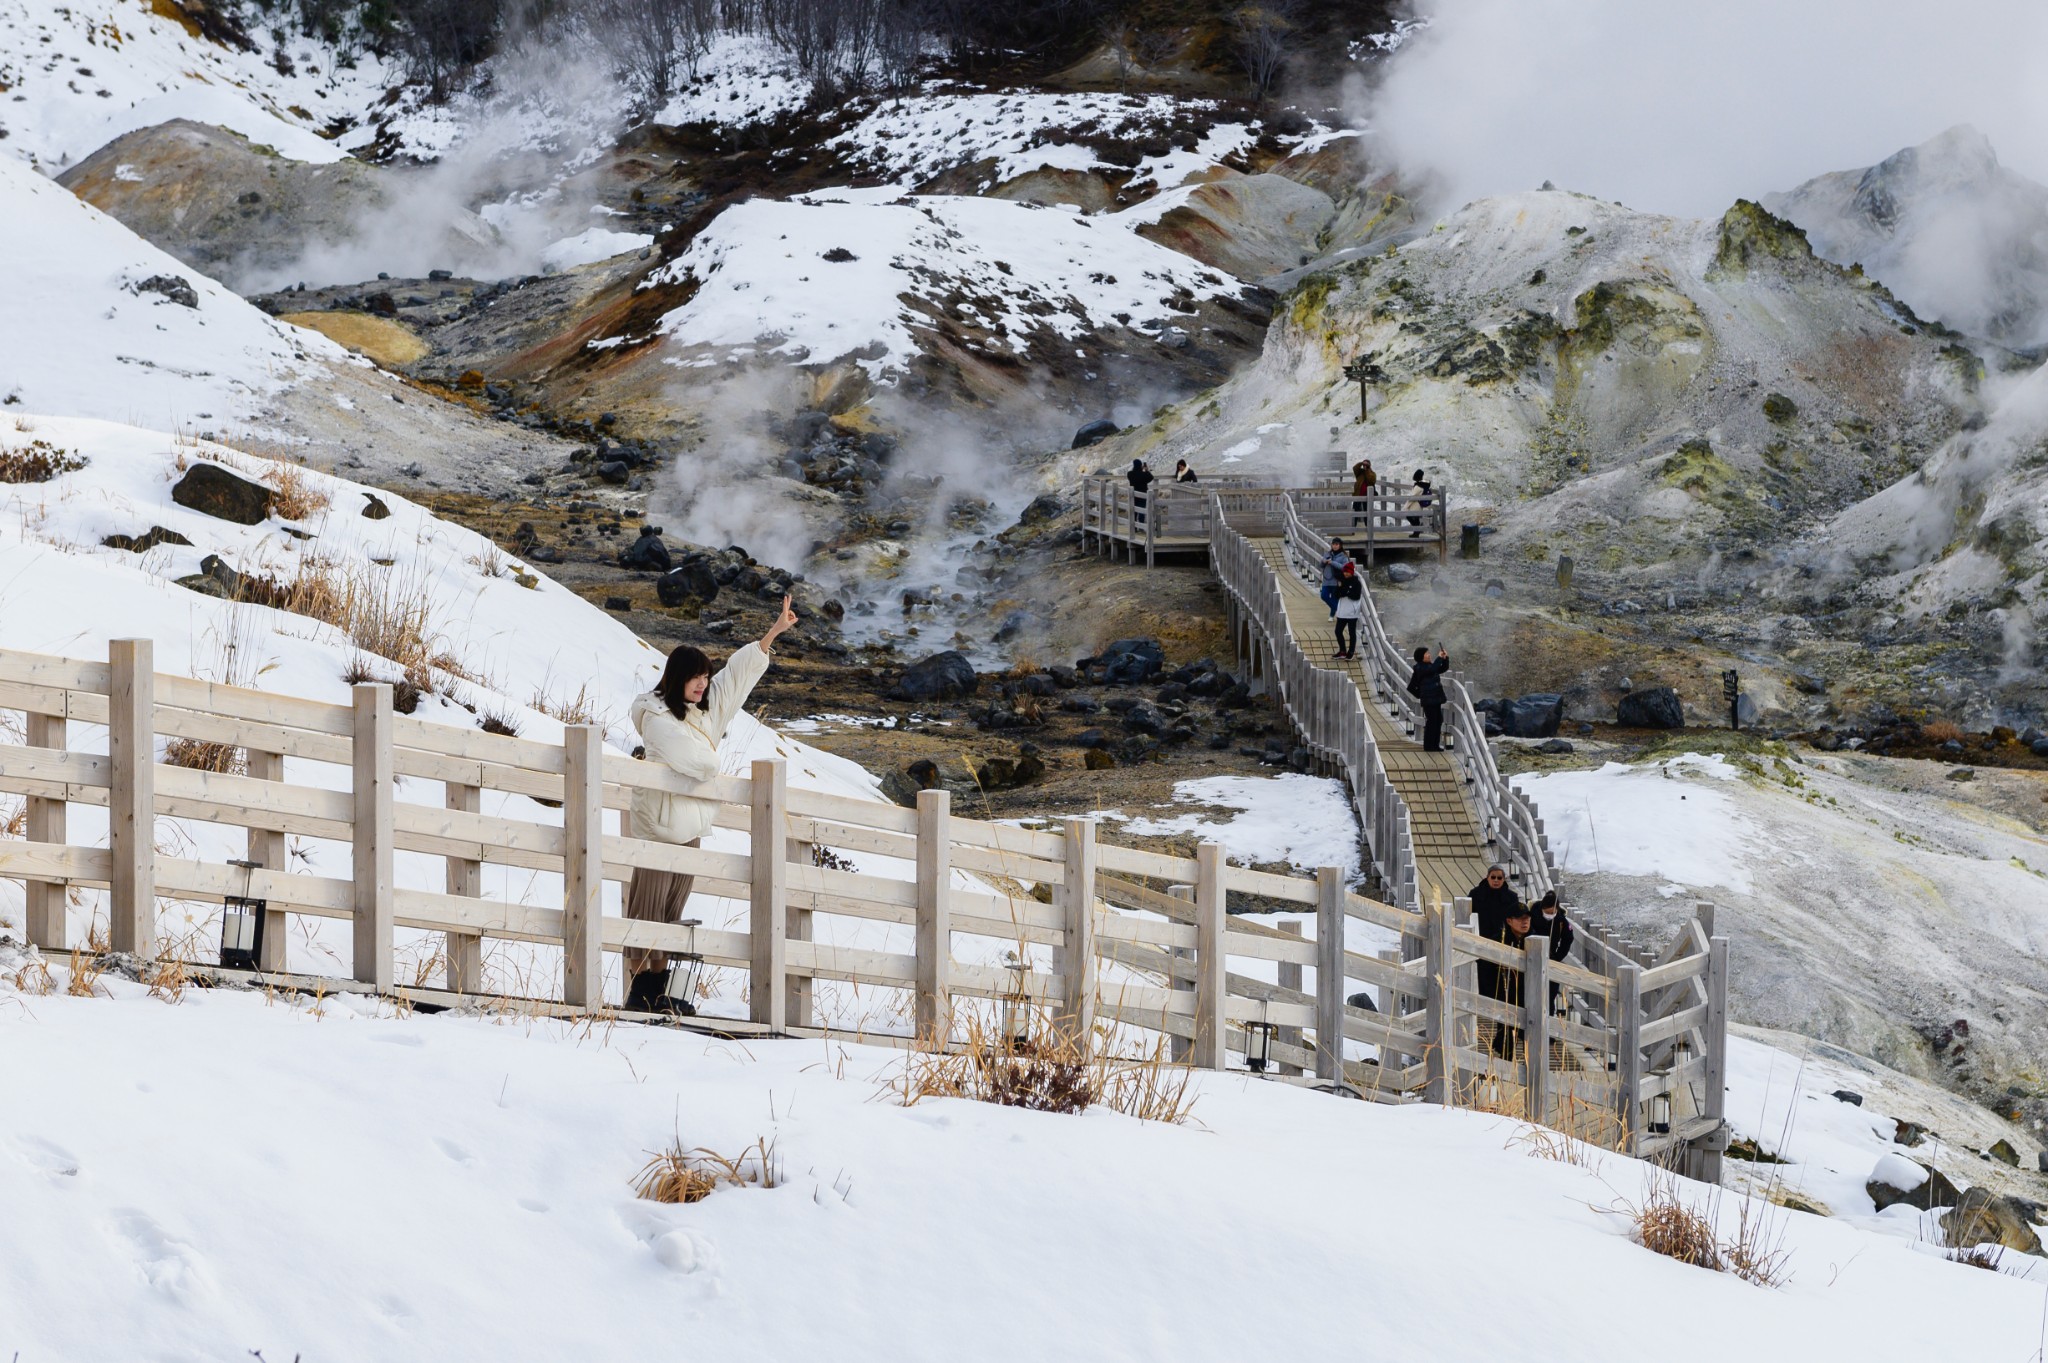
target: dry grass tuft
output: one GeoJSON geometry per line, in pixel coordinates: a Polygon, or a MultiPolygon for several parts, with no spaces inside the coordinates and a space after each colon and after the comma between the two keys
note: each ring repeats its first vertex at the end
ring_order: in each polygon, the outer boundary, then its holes
{"type": "Polygon", "coordinates": [[[26,799],[11,801],[5,813],[0,815],[0,837],[19,840],[26,838],[26,822],[27,806],[26,799]]]}
{"type": "Polygon", "coordinates": [[[307,520],[327,509],[331,502],[328,494],[315,486],[304,468],[298,464],[278,462],[265,479],[273,493],[272,508],[279,518],[289,521],[307,520]]]}
{"type": "Polygon", "coordinates": [[[1776,1288],[1789,1277],[1782,1215],[1774,1215],[1770,1204],[1745,1197],[1739,1210],[1736,1234],[1723,1239],[1716,1230],[1721,1189],[1713,1189],[1704,1206],[1691,1206],[1682,1198],[1678,1179],[1661,1174],[1653,1178],[1640,1205],[1621,1204],[1618,1209],[1630,1220],[1633,1237],[1647,1249],[1689,1264],[1730,1274],[1753,1285],[1776,1288]]]}
{"type": "Polygon", "coordinates": [[[54,994],[56,989],[55,982],[46,962],[37,952],[31,955],[25,963],[12,974],[9,981],[13,989],[25,995],[36,996],[46,996],[54,994]]]}
{"type": "Polygon", "coordinates": [[[599,708],[586,683],[579,686],[572,696],[558,697],[553,693],[537,689],[530,703],[532,708],[566,725],[593,724],[608,727],[607,718],[599,708]]]}
{"type": "Polygon", "coordinates": [[[764,1137],[733,1159],[705,1147],[683,1150],[677,1137],[665,1150],[653,1152],[632,1183],[637,1198],[671,1204],[697,1203],[723,1186],[773,1188],[783,1183],[781,1167],[773,1141],[764,1137]]]}
{"type": "Polygon", "coordinates": [[[1943,720],[1932,720],[1920,726],[1921,737],[1926,741],[1937,744],[1952,741],[1960,741],[1967,737],[1962,727],[1953,721],[1943,720]]]}
{"type": "Polygon", "coordinates": [[[245,751],[237,745],[180,737],[166,741],[165,760],[167,764],[189,769],[222,774],[245,775],[248,769],[245,751]]]}
{"type": "Polygon", "coordinates": [[[509,711],[500,712],[492,710],[485,710],[479,713],[479,727],[483,732],[504,736],[517,737],[520,731],[517,716],[509,711]]]}
{"type": "Polygon", "coordinates": [[[995,1025],[978,1011],[962,1017],[962,1042],[955,1050],[926,1041],[908,1053],[904,1073],[890,1085],[908,1107],[926,1098],[951,1097],[1050,1112],[1079,1113],[1098,1105],[1141,1120],[1178,1124],[1188,1119],[1194,1103],[1191,1066],[1169,1060],[1168,1044],[1163,1038],[1148,1051],[1130,1056],[1109,1053],[1098,1034],[1080,1034],[1035,1007],[1016,1009],[1016,1026],[995,1025]]]}
{"type": "Polygon", "coordinates": [[[73,948],[70,954],[70,969],[66,992],[69,996],[88,998],[108,996],[97,982],[106,971],[100,955],[103,948],[95,941],[85,949],[73,948]]]}

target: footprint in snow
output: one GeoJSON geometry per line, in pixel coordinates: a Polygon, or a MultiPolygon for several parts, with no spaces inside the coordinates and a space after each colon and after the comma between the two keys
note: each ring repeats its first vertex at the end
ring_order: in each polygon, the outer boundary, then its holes
{"type": "Polygon", "coordinates": [[[548,1203],[532,1198],[519,1198],[516,1203],[525,1210],[538,1214],[546,1214],[551,1210],[548,1203]]]}
{"type": "Polygon", "coordinates": [[[131,1208],[115,1211],[112,1228],[125,1244],[146,1281],[155,1289],[178,1300],[213,1295],[214,1285],[204,1257],[189,1243],[168,1232],[143,1211],[131,1208]]]}
{"type": "Polygon", "coordinates": [[[474,1156],[462,1145],[446,1138],[436,1137],[434,1143],[444,1155],[452,1161],[465,1166],[474,1164],[474,1156]]]}
{"type": "Polygon", "coordinates": [[[674,1221],[685,1209],[634,1201],[620,1209],[620,1217],[627,1230],[649,1249],[658,1263],[675,1273],[684,1275],[704,1273],[717,1269],[718,1259],[715,1243],[699,1232],[678,1226],[674,1221]]]}
{"type": "Polygon", "coordinates": [[[44,1139],[32,1136],[24,1138],[17,1143],[17,1153],[27,1164],[53,1178],[74,1178],[81,1172],[79,1162],[68,1150],[44,1139]]]}

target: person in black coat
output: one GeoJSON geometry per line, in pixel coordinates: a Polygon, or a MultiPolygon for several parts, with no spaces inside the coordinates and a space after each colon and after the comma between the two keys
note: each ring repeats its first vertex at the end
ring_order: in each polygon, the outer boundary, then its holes
{"type": "MultiPolygon", "coordinates": [[[[1520,897],[1508,884],[1505,870],[1501,865],[1490,866],[1483,880],[1470,891],[1469,899],[1476,917],[1479,935],[1488,940],[1502,941],[1509,915],[1523,907],[1520,897]]],[[[1482,960],[1477,962],[1478,992],[1487,997],[1497,997],[1499,968],[1492,962],[1482,960]]]]}
{"type": "MultiPolygon", "coordinates": [[[[1491,990],[1482,982],[1481,991],[1517,1010],[1522,1007],[1524,988],[1524,972],[1511,967],[1495,965],[1491,990]]],[[[1531,930],[1531,909],[1518,901],[1508,909],[1500,934],[1495,940],[1517,952],[1522,952],[1531,930]]],[[[1492,1052],[1501,1058],[1513,1060],[1522,1029],[1496,1021],[1492,1041],[1492,1052]]],[[[1480,962],[1481,970],[1490,963],[1480,962]]]]}
{"type": "Polygon", "coordinates": [[[1423,750],[1429,752],[1442,751],[1443,707],[1447,698],[1440,678],[1451,666],[1447,653],[1438,650],[1434,655],[1427,647],[1418,647],[1414,653],[1415,666],[1407,686],[1408,691],[1420,702],[1424,713],[1423,750]]]}
{"type": "Polygon", "coordinates": [[[1148,501],[1147,490],[1155,480],[1155,476],[1141,458],[1134,458],[1131,467],[1126,476],[1133,493],[1134,525],[1143,525],[1148,501]]]}
{"type": "MultiPolygon", "coordinates": [[[[1549,940],[1549,960],[1553,962],[1567,961],[1575,939],[1573,926],[1560,905],[1555,890],[1546,893],[1536,904],[1532,914],[1532,931],[1547,935],[1549,940]]],[[[1551,980],[1549,987],[1549,1009],[1555,1015],[1560,995],[1560,983],[1551,980]]]]}
{"type": "Polygon", "coordinates": [[[1181,484],[1195,484],[1199,481],[1196,472],[1190,467],[1185,459],[1179,459],[1176,464],[1174,482],[1181,484]]]}

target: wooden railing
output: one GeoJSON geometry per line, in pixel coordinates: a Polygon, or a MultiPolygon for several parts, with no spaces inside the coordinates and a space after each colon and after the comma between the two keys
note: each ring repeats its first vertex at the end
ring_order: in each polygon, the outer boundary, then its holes
{"type": "MultiPolygon", "coordinates": [[[[1726,943],[1693,929],[1657,967],[1594,972],[1480,939],[1459,909],[1384,903],[1349,891],[1336,867],[1297,877],[1230,865],[1214,841],[1183,857],[1104,841],[1089,818],[1031,830],[954,816],[945,791],[921,791],[916,809],[789,787],[781,761],[755,761],[750,775],[690,784],[664,767],[606,752],[596,726],[568,725],[560,745],[395,716],[389,687],[363,683],[343,706],[154,673],[150,640],[117,640],[104,663],[0,650],[0,709],[26,716],[0,747],[0,791],[26,799],[25,838],[0,840],[0,875],[26,883],[30,940],[47,953],[73,949],[66,904],[75,892],[104,890],[108,945],[149,969],[168,948],[156,938],[160,899],[200,905],[261,900],[266,920],[260,975],[282,975],[289,916],[348,921],[355,987],[421,1002],[486,996],[479,964],[487,941],[527,942],[561,950],[559,982],[526,1002],[575,1015],[604,1010],[604,953],[634,948],[694,953],[746,976],[747,1018],[713,1020],[716,1027],[810,1036],[830,1030],[809,986],[828,979],[902,991],[916,1025],[874,1038],[928,1046],[952,1043],[958,1010],[984,1000],[1035,1008],[1110,1045],[1163,1036],[1196,1067],[1222,1069],[1270,1026],[1273,1073],[1388,1101],[1487,1102],[1625,1149],[1659,1149],[1643,1114],[1656,1095],[1717,1071],[1725,1022],[1726,943]],[[746,929],[643,922],[606,911],[606,888],[642,868],[694,875],[697,893],[742,902],[746,929]],[[614,831],[640,788],[719,800],[718,827],[746,833],[748,854],[646,841],[614,831]],[[159,846],[158,820],[235,829],[247,856],[212,861],[159,846]],[[440,934],[447,959],[442,987],[397,979],[398,933],[440,934]],[[1482,959],[1528,973],[1524,1008],[1480,996],[1469,977],[1482,959]],[[560,877],[542,904],[486,893],[491,866],[560,877]],[[246,775],[159,761],[161,743],[219,744],[246,775]],[[870,922],[908,929],[910,951],[841,946],[839,928],[870,922]],[[1270,928],[1232,910],[1252,901],[1309,915],[1313,936],[1270,928]],[[81,805],[109,811],[105,845],[70,842],[68,812],[81,805]],[[1365,954],[1346,946],[1354,921],[1424,950],[1365,954]],[[1501,1026],[1525,1032],[1521,1063],[1479,1052],[1478,1038],[1501,1026]],[[398,856],[417,880],[421,854],[444,863],[443,889],[399,883],[398,856]],[[1546,1003],[1551,980],[1586,1004],[1555,1015],[1546,1003]],[[312,872],[330,850],[347,852],[346,876],[312,872]],[[1550,1052],[1553,1037],[1584,1059],[1560,1070],[1550,1052]],[[823,864],[851,855],[884,863],[859,872],[823,864]],[[1378,991],[1375,1009],[1352,1006],[1358,984],[1378,991]]],[[[1370,818],[1400,817],[1398,799],[1366,766],[1365,784],[1382,792],[1370,818]]],[[[1247,542],[1224,530],[1224,552],[1241,555],[1247,542]]]]}
{"type": "MultiPolygon", "coordinates": [[[[1555,888],[1555,870],[1543,825],[1529,799],[1502,778],[1467,688],[1454,674],[1445,674],[1447,744],[1471,793],[1491,858],[1505,866],[1520,892],[1533,898],[1555,888]]],[[[1366,590],[1360,624],[1360,650],[1374,698],[1412,734],[1422,733],[1423,717],[1419,701],[1407,693],[1406,684],[1413,668],[1413,653],[1395,645],[1380,616],[1371,592],[1366,590]]],[[[1293,512],[1292,499],[1285,529],[1288,557],[1295,572],[1309,583],[1319,582],[1330,539],[1293,512]]]]}
{"type": "Polygon", "coordinates": [[[1094,475],[1082,483],[1082,528],[1085,545],[1107,555],[1120,547],[1133,562],[1141,553],[1148,567],[1156,566],[1158,553],[1205,550],[1219,496],[1225,508],[1241,525],[1246,515],[1263,516],[1278,525],[1284,506],[1285,490],[1253,479],[1219,478],[1192,485],[1157,479],[1143,495],[1136,492],[1122,475],[1094,475]]]}
{"type": "Polygon", "coordinates": [[[1294,517],[1324,534],[1344,537],[1348,550],[1367,568],[1374,566],[1376,554],[1392,549],[1434,547],[1440,559],[1447,554],[1448,530],[1446,495],[1439,487],[1424,495],[1405,488],[1397,490],[1379,490],[1362,497],[1348,491],[1296,490],[1287,498],[1294,517]]]}

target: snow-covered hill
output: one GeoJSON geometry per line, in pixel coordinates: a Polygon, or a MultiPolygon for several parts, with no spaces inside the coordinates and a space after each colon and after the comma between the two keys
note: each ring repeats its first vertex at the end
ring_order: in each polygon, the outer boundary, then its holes
{"type": "MultiPolygon", "coordinates": [[[[1785,1251],[1786,1285],[1768,1289],[1655,1255],[1631,1240],[1625,1206],[1643,1201],[1651,1172],[1616,1156],[1560,1163],[1519,1123],[1479,1113],[1349,1102],[1234,1075],[1201,1076],[1191,1125],[1148,1124],[1100,1110],[1072,1117],[937,1098],[905,1108],[887,1090],[901,1053],[841,1042],[727,1041],[656,1029],[391,1014],[354,999],[190,991],[173,1007],[111,978],[100,998],[0,997],[0,1196],[10,1232],[0,1243],[0,1345],[27,1359],[233,1358],[528,1359],[701,1356],[1028,1360],[1560,1360],[1649,1354],[1672,1363],[1724,1363],[1731,1358],[1852,1358],[1877,1363],[2029,1358],[2041,1345],[2040,1261],[2008,1254],[2014,1276],[1946,1262],[1903,1207],[1859,1225],[1765,1209],[1767,1243],[1785,1251]],[[652,1152],[674,1143],[736,1155],[768,1139],[781,1186],[722,1190],[691,1206],[637,1201],[629,1184],[652,1152]]],[[[1731,1107],[1743,1136],[1843,1170],[1827,1187],[1849,1186],[1893,1146],[1875,1131],[1890,1118],[1829,1099],[1793,1057],[1738,1042],[1731,1107]]],[[[1734,1233],[1743,1200],[1730,1193],[1716,1208],[1723,1233],[1734,1233]]],[[[1709,1189],[1683,1184],[1683,1198],[1710,1211],[1709,1189]]]]}

